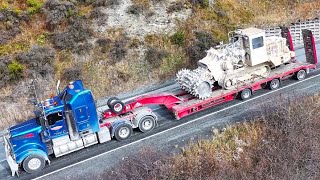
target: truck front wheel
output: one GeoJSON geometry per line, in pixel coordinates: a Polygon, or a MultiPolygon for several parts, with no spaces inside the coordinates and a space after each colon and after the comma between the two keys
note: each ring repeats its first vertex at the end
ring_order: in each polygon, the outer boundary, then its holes
{"type": "Polygon", "coordinates": [[[45,166],[45,159],[43,157],[36,155],[31,155],[29,156],[24,160],[22,165],[24,170],[28,173],[32,173],[41,171],[45,166]]]}
{"type": "Polygon", "coordinates": [[[132,135],[133,131],[132,127],[130,126],[132,125],[127,124],[123,124],[121,125],[120,125],[116,128],[115,133],[114,135],[117,140],[120,141],[124,140],[128,138],[132,135]]]}
{"type": "Polygon", "coordinates": [[[139,122],[139,128],[141,132],[145,132],[150,131],[155,127],[155,122],[156,124],[155,118],[151,116],[146,116],[142,118],[139,122]]]}

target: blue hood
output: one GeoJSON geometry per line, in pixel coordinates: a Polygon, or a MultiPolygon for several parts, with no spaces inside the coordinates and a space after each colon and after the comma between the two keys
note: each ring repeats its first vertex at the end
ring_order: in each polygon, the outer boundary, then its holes
{"type": "Polygon", "coordinates": [[[26,134],[31,132],[35,132],[39,133],[41,130],[41,126],[38,124],[37,123],[35,118],[34,118],[21,123],[11,127],[10,130],[11,137],[15,137],[17,136],[26,134]]]}

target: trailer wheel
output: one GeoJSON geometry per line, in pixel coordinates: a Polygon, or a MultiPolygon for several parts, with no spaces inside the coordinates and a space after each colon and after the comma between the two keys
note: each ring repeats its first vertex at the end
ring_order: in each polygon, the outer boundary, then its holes
{"type": "Polygon", "coordinates": [[[107,101],[107,105],[110,106],[111,102],[116,101],[114,100],[119,100],[119,98],[115,97],[110,97],[107,101]]]}
{"type": "Polygon", "coordinates": [[[249,99],[252,95],[252,93],[250,89],[244,89],[242,92],[241,90],[240,97],[243,101],[244,100],[249,99]]]}
{"type": "Polygon", "coordinates": [[[43,157],[36,155],[31,155],[29,156],[24,160],[22,165],[24,170],[28,173],[33,173],[41,171],[45,166],[45,159],[43,157]]]}
{"type": "Polygon", "coordinates": [[[299,70],[299,71],[295,73],[294,77],[295,79],[300,81],[301,80],[305,79],[306,75],[307,74],[305,70],[299,70]]]}
{"type": "Polygon", "coordinates": [[[114,135],[117,140],[120,141],[124,140],[128,138],[132,135],[133,131],[132,127],[128,124],[123,124],[119,126],[118,126],[116,130],[115,131],[115,135],[114,135]]]}
{"type": "Polygon", "coordinates": [[[280,84],[280,80],[278,79],[274,79],[272,80],[268,83],[268,86],[271,91],[272,90],[279,88],[280,84]]]}
{"type": "Polygon", "coordinates": [[[145,132],[150,131],[153,129],[154,129],[156,121],[155,121],[154,117],[150,116],[146,116],[142,118],[141,119],[139,122],[139,128],[141,132],[145,132]]]}
{"type": "Polygon", "coordinates": [[[266,89],[268,87],[268,83],[266,82],[262,84],[261,83],[261,88],[264,89],[266,89]]]}
{"type": "Polygon", "coordinates": [[[116,97],[111,97],[112,98],[109,98],[107,103],[108,107],[112,110],[111,111],[117,114],[123,111],[124,109],[124,103],[116,97]]]}

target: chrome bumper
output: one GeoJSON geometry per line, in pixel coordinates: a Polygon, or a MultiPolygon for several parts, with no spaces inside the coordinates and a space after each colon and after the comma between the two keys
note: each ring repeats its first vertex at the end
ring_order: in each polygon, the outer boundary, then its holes
{"type": "Polygon", "coordinates": [[[5,135],[3,138],[4,138],[4,142],[6,157],[6,159],[10,167],[12,174],[13,177],[15,174],[19,175],[18,172],[19,166],[14,159],[11,154],[12,149],[11,148],[9,140],[8,140],[5,135]]]}

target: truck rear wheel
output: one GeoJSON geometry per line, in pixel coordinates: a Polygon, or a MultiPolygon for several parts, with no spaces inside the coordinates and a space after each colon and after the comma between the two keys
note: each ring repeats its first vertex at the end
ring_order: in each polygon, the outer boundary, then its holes
{"type": "Polygon", "coordinates": [[[124,109],[124,103],[116,97],[112,97],[108,99],[107,104],[111,111],[117,114],[123,111],[124,109]]]}
{"type": "Polygon", "coordinates": [[[115,131],[115,135],[114,135],[117,140],[120,141],[124,140],[128,138],[132,135],[133,131],[131,125],[127,124],[122,124],[118,126],[115,131]]]}
{"type": "Polygon", "coordinates": [[[306,75],[307,74],[305,70],[301,69],[303,70],[299,70],[299,71],[295,73],[294,77],[295,79],[300,81],[301,80],[305,79],[306,75]]]}
{"type": "Polygon", "coordinates": [[[240,97],[243,101],[244,100],[249,99],[251,97],[252,93],[250,89],[244,89],[242,92],[241,90],[240,97]]]}
{"type": "Polygon", "coordinates": [[[150,131],[153,129],[154,129],[156,121],[155,121],[154,117],[150,116],[146,116],[142,118],[139,122],[139,128],[141,132],[145,132],[150,131]]]}
{"type": "Polygon", "coordinates": [[[271,90],[278,89],[280,85],[280,80],[278,79],[274,79],[272,80],[268,83],[269,90],[270,89],[271,90]]]}
{"type": "Polygon", "coordinates": [[[36,155],[31,155],[29,156],[24,160],[22,165],[24,170],[28,173],[33,173],[41,171],[45,166],[45,159],[43,157],[36,155]]]}

